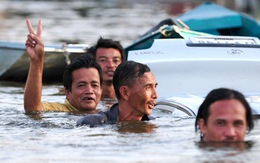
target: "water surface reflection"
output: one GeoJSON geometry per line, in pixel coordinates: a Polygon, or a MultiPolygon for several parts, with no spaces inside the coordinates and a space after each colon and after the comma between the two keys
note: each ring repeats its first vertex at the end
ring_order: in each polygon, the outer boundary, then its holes
{"type": "Polygon", "coordinates": [[[158,128],[156,125],[150,122],[142,121],[138,122],[134,121],[129,121],[124,122],[120,122],[118,125],[118,132],[121,133],[152,133],[156,131],[156,128],[158,128]]]}
{"type": "MultiPolygon", "coordinates": [[[[25,114],[22,104],[23,93],[12,93],[14,96],[9,97],[8,101],[17,101],[18,104],[15,105],[1,101],[0,118],[0,148],[1,152],[0,157],[0,162],[33,162],[37,161],[44,162],[87,162],[85,161],[115,162],[131,162],[203,162],[211,160],[218,162],[218,161],[251,162],[260,161],[259,152],[260,152],[259,137],[260,128],[258,122],[255,129],[250,134],[246,136],[246,140],[252,142],[252,146],[245,144],[239,145],[237,149],[232,146],[228,146],[224,148],[217,148],[203,144],[198,145],[199,135],[196,135],[194,129],[194,118],[183,118],[177,117],[172,114],[162,112],[154,110],[153,115],[157,120],[145,122],[123,122],[116,125],[105,125],[92,128],[88,126],[76,127],[76,121],[82,116],[65,113],[42,113],[40,117],[30,116],[25,114]]],[[[56,100],[63,99],[63,96],[56,96],[50,95],[54,88],[43,90],[47,93],[46,97],[56,100]]],[[[21,87],[16,89],[22,89],[21,87]]]]}
{"type": "MultiPolygon", "coordinates": [[[[231,148],[219,148],[217,149],[196,143],[199,139],[199,135],[196,135],[194,129],[194,117],[178,117],[175,115],[158,111],[152,112],[157,120],[146,122],[123,122],[116,125],[107,125],[91,128],[88,126],[76,127],[76,122],[82,115],[52,112],[33,115],[26,115],[23,108],[23,103],[24,83],[0,82],[0,162],[98,162],[187,162],[191,163],[204,162],[259,162],[260,158],[259,154],[260,150],[260,131],[259,122],[257,122],[254,130],[246,137],[247,141],[252,141],[253,146],[243,145],[237,149],[231,148]]],[[[29,17],[33,22],[37,22],[39,18],[42,18],[44,23],[44,31],[43,36],[46,43],[55,43],[65,41],[77,41],[91,44],[96,41],[99,36],[109,37],[122,41],[123,45],[129,45],[139,35],[145,32],[161,20],[170,16],[165,8],[167,3],[163,4],[156,0],[150,1],[147,3],[135,3],[138,1],[112,1],[108,0],[96,1],[92,0],[64,1],[6,1],[0,1],[0,18],[1,22],[0,27],[1,30],[0,39],[12,41],[24,42],[27,34],[27,30],[25,22],[25,18],[29,17]]],[[[43,92],[42,101],[50,101],[63,102],[65,98],[62,85],[44,85],[43,92]]]]}

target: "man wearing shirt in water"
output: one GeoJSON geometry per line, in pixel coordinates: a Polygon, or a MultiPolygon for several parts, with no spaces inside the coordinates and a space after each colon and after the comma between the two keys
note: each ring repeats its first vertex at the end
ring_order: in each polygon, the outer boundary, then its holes
{"type": "Polygon", "coordinates": [[[156,88],[157,84],[154,74],[150,70],[148,66],[137,62],[131,61],[125,61],[119,65],[115,72],[113,79],[113,83],[116,95],[118,100],[118,104],[114,104],[109,111],[101,112],[97,114],[88,115],[84,117],[77,121],[77,126],[86,125],[94,126],[106,123],[110,123],[114,124],[120,121],[143,121],[153,119],[153,118],[149,116],[152,112],[158,96],[156,88]]]}
{"type": "Polygon", "coordinates": [[[26,46],[27,52],[30,58],[30,66],[28,75],[25,87],[24,100],[24,107],[26,112],[28,113],[46,111],[60,111],[69,112],[80,111],[90,113],[95,113],[97,112],[96,108],[100,100],[102,92],[101,86],[102,82],[102,71],[99,65],[92,56],[83,56],[76,59],[69,65],[64,73],[63,83],[65,90],[66,98],[65,103],[51,103],[41,102],[42,90],[42,79],[44,63],[44,45],[41,37],[42,29],[42,21],[40,20],[38,24],[37,33],[35,33],[33,29],[29,20],[26,20],[29,32],[26,42],[26,46]]]}
{"type": "Polygon", "coordinates": [[[251,131],[254,125],[253,122],[252,111],[248,103],[243,95],[239,92],[235,90],[224,88],[220,88],[211,91],[206,97],[204,101],[199,108],[195,123],[195,131],[200,130],[201,134],[201,140],[211,142],[239,142],[244,141],[244,138],[247,131],[251,131]]]}

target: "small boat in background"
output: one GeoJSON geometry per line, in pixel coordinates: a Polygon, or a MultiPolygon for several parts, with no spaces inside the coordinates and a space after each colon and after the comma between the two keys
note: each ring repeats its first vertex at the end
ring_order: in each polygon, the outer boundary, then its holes
{"type": "Polygon", "coordinates": [[[250,16],[245,13],[234,11],[212,2],[205,2],[193,9],[177,17],[182,21],[192,30],[203,32],[215,35],[236,36],[247,36],[256,37],[260,38],[260,26],[259,22],[250,16]]]}
{"type": "MultiPolygon", "coordinates": [[[[45,83],[49,83],[62,82],[63,74],[67,65],[76,57],[86,53],[86,49],[89,48],[89,45],[83,44],[62,44],[58,45],[45,45],[45,59],[44,63],[43,82],[45,83]]],[[[2,58],[0,66],[0,80],[5,81],[25,82],[28,74],[30,62],[30,58],[28,56],[24,43],[7,42],[1,41],[0,44],[0,54],[2,58]]]]}
{"type": "Polygon", "coordinates": [[[148,65],[154,73],[158,82],[158,88],[159,98],[155,108],[181,115],[196,116],[198,107],[202,102],[207,94],[213,89],[224,87],[235,89],[243,93],[252,107],[254,115],[260,115],[260,88],[258,84],[260,80],[259,74],[260,70],[260,40],[260,27],[258,22],[251,17],[243,13],[236,12],[211,2],[205,2],[199,6],[185,13],[177,18],[172,18],[166,19],[160,22],[139,38],[131,45],[126,48],[127,59],[143,63],[148,65]]]}
{"type": "Polygon", "coordinates": [[[135,50],[145,49],[151,47],[155,39],[163,39],[182,38],[186,38],[196,36],[208,36],[212,35],[235,36],[244,36],[255,37],[260,38],[260,26],[259,22],[250,16],[244,13],[234,11],[219,5],[212,2],[205,2],[197,7],[183,14],[178,17],[165,19],[160,22],[138,38],[132,44],[125,48],[126,54],[130,51],[135,50]]]}

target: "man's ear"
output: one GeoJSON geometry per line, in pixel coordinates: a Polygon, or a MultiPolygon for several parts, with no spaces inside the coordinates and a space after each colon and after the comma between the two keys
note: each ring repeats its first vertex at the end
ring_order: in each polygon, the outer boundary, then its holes
{"type": "Polygon", "coordinates": [[[119,89],[119,91],[121,95],[122,98],[126,100],[128,100],[129,96],[129,88],[126,86],[121,86],[119,89]]]}
{"type": "Polygon", "coordinates": [[[206,127],[206,123],[205,123],[204,119],[199,119],[199,128],[202,134],[205,134],[206,127]]]}
{"type": "Polygon", "coordinates": [[[65,96],[66,94],[66,99],[69,100],[70,93],[69,89],[65,88],[64,87],[65,96]]]}

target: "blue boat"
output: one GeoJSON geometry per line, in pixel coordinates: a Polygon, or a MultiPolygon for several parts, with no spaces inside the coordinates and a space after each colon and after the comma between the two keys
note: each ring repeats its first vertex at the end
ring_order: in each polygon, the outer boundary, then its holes
{"type": "Polygon", "coordinates": [[[219,5],[212,2],[204,2],[199,6],[185,13],[177,18],[181,20],[192,30],[203,32],[215,35],[236,36],[249,36],[256,37],[260,38],[260,27],[259,22],[252,17],[244,13],[234,11],[219,5]]]}
{"type": "Polygon", "coordinates": [[[251,17],[243,13],[236,12],[210,2],[207,2],[194,9],[182,15],[176,19],[169,18],[162,21],[157,25],[153,27],[136,41],[125,49],[127,54],[127,59],[146,64],[150,67],[156,77],[158,84],[157,88],[159,96],[155,108],[172,113],[179,117],[186,116],[196,116],[199,107],[202,102],[209,91],[218,88],[224,87],[237,90],[243,93],[253,109],[253,115],[260,116],[260,88],[258,84],[260,81],[259,73],[260,69],[260,30],[258,22],[251,17]]]}
{"type": "Polygon", "coordinates": [[[260,27],[259,22],[252,17],[244,13],[234,11],[219,5],[212,2],[205,2],[200,5],[192,10],[189,11],[176,18],[168,18],[160,22],[149,30],[130,45],[124,49],[127,55],[129,51],[134,50],[146,49],[151,47],[155,39],[160,39],[183,38],[187,38],[191,36],[207,36],[212,35],[235,36],[244,36],[255,37],[260,38],[260,27]]]}

